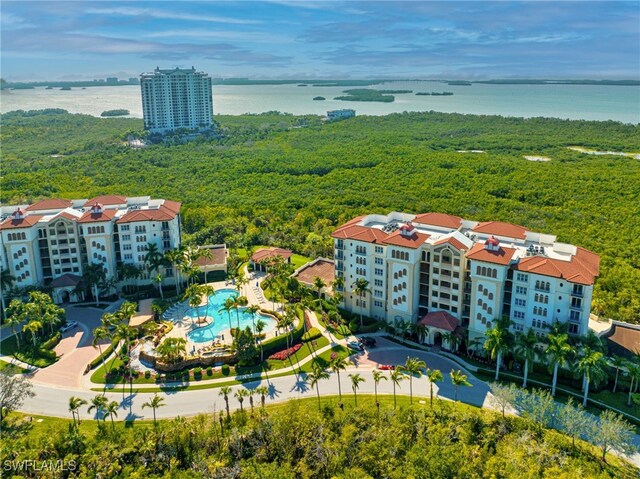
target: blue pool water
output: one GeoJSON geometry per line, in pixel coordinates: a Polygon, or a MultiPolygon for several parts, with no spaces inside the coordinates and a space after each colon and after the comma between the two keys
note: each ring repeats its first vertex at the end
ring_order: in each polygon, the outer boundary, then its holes
{"type": "MultiPolygon", "coordinates": [[[[218,312],[223,306],[226,299],[238,296],[237,290],[229,289],[216,290],[216,294],[209,297],[209,305],[188,309],[186,315],[194,318],[208,316],[213,317],[213,323],[194,330],[188,333],[188,339],[195,343],[204,343],[212,341],[219,335],[221,331],[229,329],[229,317],[226,311],[218,312]]],[[[253,329],[253,323],[251,315],[244,309],[239,309],[239,324],[242,329],[248,326],[253,329]]],[[[268,333],[275,329],[277,323],[272,317],[256,314],[255,321],[261,319],[266,325],[263,332],[268,333]]],[[[235,310],[231,310],[231,326],[236,328],[238,324],[235,310]]]]}

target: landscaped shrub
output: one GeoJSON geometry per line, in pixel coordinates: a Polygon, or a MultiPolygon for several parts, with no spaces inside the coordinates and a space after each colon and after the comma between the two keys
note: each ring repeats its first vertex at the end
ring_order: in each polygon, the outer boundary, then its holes
{"type": "Polygon", "coordinates": [[[202,377],[202,370],[200,367],[196,367],[193,371],[193,375],[195,380],[200,380],[202,377]]]}
{"type": "Polygon", "coordinates": [[[60,342],[61,338],[61,334],[60,332],[56,332],[50,339],[41,344],[41,349],[47,350],[51,350],[52,349],[60,342]]]}
{"type": "MultiPolygon", "coordinates": [[[[268,340],[263,343],[263,349],[265,356],[282,350],[286,348],[287,344],[287,335],[282,334],[278,336],[268,340]]],[[[290,338],[290,342],[294,343],[300,340],[303,334],[304,330],[304,324],[301,320],[299,323],[294,329],[291,334],[290,338]]]]}
{"type": "Polygon", "coordinates": [[[322,336],[322,335],[321,331],[317,328],[313,327],[303,334],[301,339],[303,342],[307,342],[318,338],[322,336]]]}
{"type": "Polygon", "coordinates": [[[357,330],[361,333],[370,333],[375,332],[379,330],[379,324],[380,323],[376,322],[371,324],[366,324],[362,327],[361,327],[357,330]]]}
{"type": "Polygon", "coordinates": [[[281,360],[281,361],[285,360],[290,356],[294,354],[300,349],[302,345],[301,344],[297,344],[283,351],[278,352],[273,354],[268,357],[268,359],[281,360]]]}
{"type": "Polygon", "coordinates": [[[151,373],[150,370],[146,370],[144,373],[144,375],[145,379],[149,379],[151,377],[151,373]]]}
{"type": "Polygon", "coordinates": [[[117,345],[119,340],[115,339],[114,339],[110,345],[105,349],[103,351],[101,355],[100,355],[92,361],[91,361],[90,365],[90,369],[92,369],[102,364],[102,358],[107,359],[112,353],[114,349],[117,345]]]}
{"type": "Polygon", "coordinates": [[[341,335],[343,336],[347,336],[351,335],[351,331],[348,326],[344,325],[342,325],[337,328],[337,332],[341,335]]]}
{"type": "Polygon", "coordinates": [[[230,368],[228,364],[223,364],[221,368],[221,371],[223,375],[228,376],[230,373],[230,368]]]}
{"type": "Polygon", "coordinates": [[[213,372],[211,367],[207,367],[206,372],[207,376],[212,376],[213,372]]]}

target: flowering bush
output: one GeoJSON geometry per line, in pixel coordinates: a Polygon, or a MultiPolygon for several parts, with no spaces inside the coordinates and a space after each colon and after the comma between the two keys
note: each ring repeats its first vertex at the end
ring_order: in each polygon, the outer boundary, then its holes
{"type": "Polygon", "coordinates": [[[273,354],[268,357],[268,359],[273,359],[282,361],[286,359],[290,356],[294,354],[300,349],[302,345],[301,344],[297,344],[287,349],[273,354]]]}

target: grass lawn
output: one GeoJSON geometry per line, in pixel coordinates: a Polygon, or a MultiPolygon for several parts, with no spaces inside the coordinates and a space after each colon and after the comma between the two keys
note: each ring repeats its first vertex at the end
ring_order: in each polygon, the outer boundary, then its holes
{"type": "Polygon", "coordinates": [[[292,254],[291,259],[291,263],[294,267],[296,269],[311,261],[311,258],[297,254],[292,254]]]}
{"type": "Polygon", "coordinates": [[[15,373],[22,373],[27,372],[27,370],[21,367],[7,362],[2,360],[0,360],[0,371],[5,370],[9,371],[13,371],[15,373]]]}
{"type": "MultiPolygon", "coordinates": [[[[21,348],[19,350],[17,345],[16,336],[14,335],[6,338],[0,343],[0,352],[7,356],[14,356],[18,359],[26,363],[40,368],[44,368],[56,362],[58,358],[51,358],[40,355],[38,349],[35,350],[31,347],[28,349],[24,347],[28,345],[32,346],[29,338],[24,337],[20,341],[21,348]]],[[[49,337],[43,339],[46,341],[49,337]]]]}

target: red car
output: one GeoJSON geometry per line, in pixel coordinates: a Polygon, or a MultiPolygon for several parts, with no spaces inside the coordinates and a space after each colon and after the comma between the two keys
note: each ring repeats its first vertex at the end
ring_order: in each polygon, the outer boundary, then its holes
{"type": "Polygon", "coordinates": [[[395,368],[395,366],[391,365],[379,365],[378,368],[380,370],[394,370],[395,368]]]}

